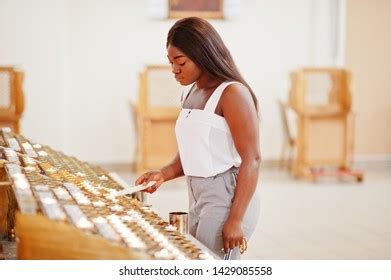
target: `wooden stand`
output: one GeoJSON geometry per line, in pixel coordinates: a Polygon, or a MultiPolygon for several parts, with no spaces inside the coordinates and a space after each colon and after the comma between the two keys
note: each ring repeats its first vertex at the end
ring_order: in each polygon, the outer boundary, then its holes
{"type": "Polygon", "coordinates": [[[18,230],[18,246],[17,259],[36,259],[40,260],[53,259],[59,260],[82,259],[148,259],[148,256],[139,253],[135,251],[130,251],[127,247],[117,246],[110,242],[98,236],[85,233],[66,223],[52,221],[41,215],[32,215],[16,213],[16,226],[18,230]]]}
{"type": "Polygon", "coordinates": [[[306,68],[291,73],[291,78],[292,84],[290,92],[289,105],[297,113],[297,120],[298,130],[296,142],[297,148],[297,156],[293,163],[292,172],[294,176],[308,178],[306,179],[314,180],[321,176],[331,175],[334,176],[353,176],[358,181],[363,181],[363,173],[350,170],[350,166],[353,147],[353,126],[351,110],[351,103],[349,87],[350,79],[350,75],[345,69],[317,68],[306,68]],[[311,82],[311,76],[315,77],[315,80],[322,76],[325,77],[323,87],[326,87],[326,97],[320,95],[320,90],[310,86],[311,82]],[[329,173],[322,170],[327,167],[333,167],[337,170],[329,173]]]}
{"type": "Polygon", "coordinates": [[[175,123],[180,110],[180,96],[182,89],[175,80],[169,66],[161,65],[154,65],[146,67],[139,77],[139,95],[138,104],[133,104],[133,109],[137,118],[138,147],[137,156],[137,171],[140,172],[151,169],[159,168],[171,161],[175,156],[178,150],[175,135],[175,123]]]}
{"type": "Polygon", "coordinates": [[[0,167],[0,239],[14,240],[15,234],[14,230],[15,224],[15,216],[14,214],[16,206],[15,198],[14,198],[10,183],[3,167],[0,167]]]}
{"type": "Polygon", "coordinates": [[[8,127],[16,133],[20,133],[20,120],[22,116],[24,109],[23,82],[24,77],[24,73],[14,68],[10,67],[0,67],[0,127],[8,127]]]}

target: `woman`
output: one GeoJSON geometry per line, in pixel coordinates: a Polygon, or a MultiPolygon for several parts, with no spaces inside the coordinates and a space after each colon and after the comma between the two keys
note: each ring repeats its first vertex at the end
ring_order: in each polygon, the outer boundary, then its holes
{"type": "Polygon", "coordinates": [[[151,171],[142,175],[136,180],[136,184],[145,184],[151,181],[157,181],[152,187],[146,188],[146,192],[153,193],[166,181],[186,175],[189,189],[189,228],[192,235],[221,257],[232,248],[231,259],[240,259],[238,247],[244,245],[254,231],[259,215],[259,202],[256,190],[260,162],[259,133],[256,97],[239,72],[228,50],[215,29],[205,20],[195,17],[178,20],[169,31],[166,44],[169,61],[176,79],[182,85],[187,86],[182,94],[182,110],[177,120],[175,128],[179,152],[172,162],[159,170],[151,171]]]}

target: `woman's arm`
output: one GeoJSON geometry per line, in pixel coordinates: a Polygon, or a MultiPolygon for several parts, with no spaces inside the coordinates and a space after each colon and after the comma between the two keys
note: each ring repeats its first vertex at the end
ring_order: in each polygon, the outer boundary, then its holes
{"type": "Polygon", "coordinates": [[[235,146],[241,158],[241,164],[239,168],[237,183],[230,212],[223,229],[224,250],[241,245],[243,238],[242,221],[250,201],[256,189],[261,159],[259,145],[259,134],[258,115],[251,95],[249,91],[244,85],[234,84],[227,87],[221,99],[221,109],[230,129],[235,146]]]}
{"type": "Polygon", "coordinates": [[[178,152],[176,156],[172,161],[172,162],[162,168],[158,170],[149,171],[143,174],[137,179],[135,183],[136,185],[141,184],[146,184],[150,181],[157,181],[154,185],[144,190],[145,192],[152,193],[154,192],[165,182],[184,175],[179,154],[178,152]]]}
{"type": "Polygon", "coordinates": [[[177,154],[173,160],[171,160],[173,161],[159,170],[163,173],[163,174],[165,181],[171,180],[176,178],[179,177],[184,176],[184,174],[181,162],[179,153],[177,153],[177,154]]]}

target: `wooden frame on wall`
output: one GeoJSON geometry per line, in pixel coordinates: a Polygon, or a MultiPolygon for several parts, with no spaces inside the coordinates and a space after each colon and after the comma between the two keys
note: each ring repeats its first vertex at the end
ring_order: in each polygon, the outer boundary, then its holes
{"type": "Polygon", "coordinates": [[[180,18],[194,16],[205,18],[214,19],[224,19],[224,13],[223,8],[224,0],[168,0],[168,18],[180,18]]]}

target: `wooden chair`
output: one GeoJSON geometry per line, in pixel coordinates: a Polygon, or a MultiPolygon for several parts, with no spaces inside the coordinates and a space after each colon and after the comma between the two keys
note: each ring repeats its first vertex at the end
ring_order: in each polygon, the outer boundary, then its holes
{"type": "Polygon", "coordinates": [[[352,120],[351,115],[350,73],[346,69],[332,68],[303,68],[291,73],[291,87],[289,95],[289,106],[296,112],[298,125],[297,138],[297,155],[293,164],[292,171],[295,176],[307,178],[313,180],[321,176],[329,175],[341,177],[342,176],[352,176],[360,182],[363,178],[363,173],[350,170],[353,146],[352,120]],[[337,168],[332,171],[323,171],[330,167],[337,168]]]}
{"type": "Polygon", "coordinates": [[[24,73],[12,67],[0,67],[0,127],[10,127],[12,131],[16,133],[20,133],[20,120],[22,116],[24,109],[24,99],[22,86],[24,77],[24,73]]]}
{"type": "Polygon", "coordinates": [[[171,71],[171,67],[164,65],[149,65],[139,74],[139,90],[138,103],[130,105],[136,117],[137,125],[138,142],[137,147],[137,172],[141,172],[152,169],[159,168],[166,164],[173,159],[178,150],[175,135],[175,123],[181,108],[180,103],[180,96],[183,89],[175,80],[171,71]]]}

